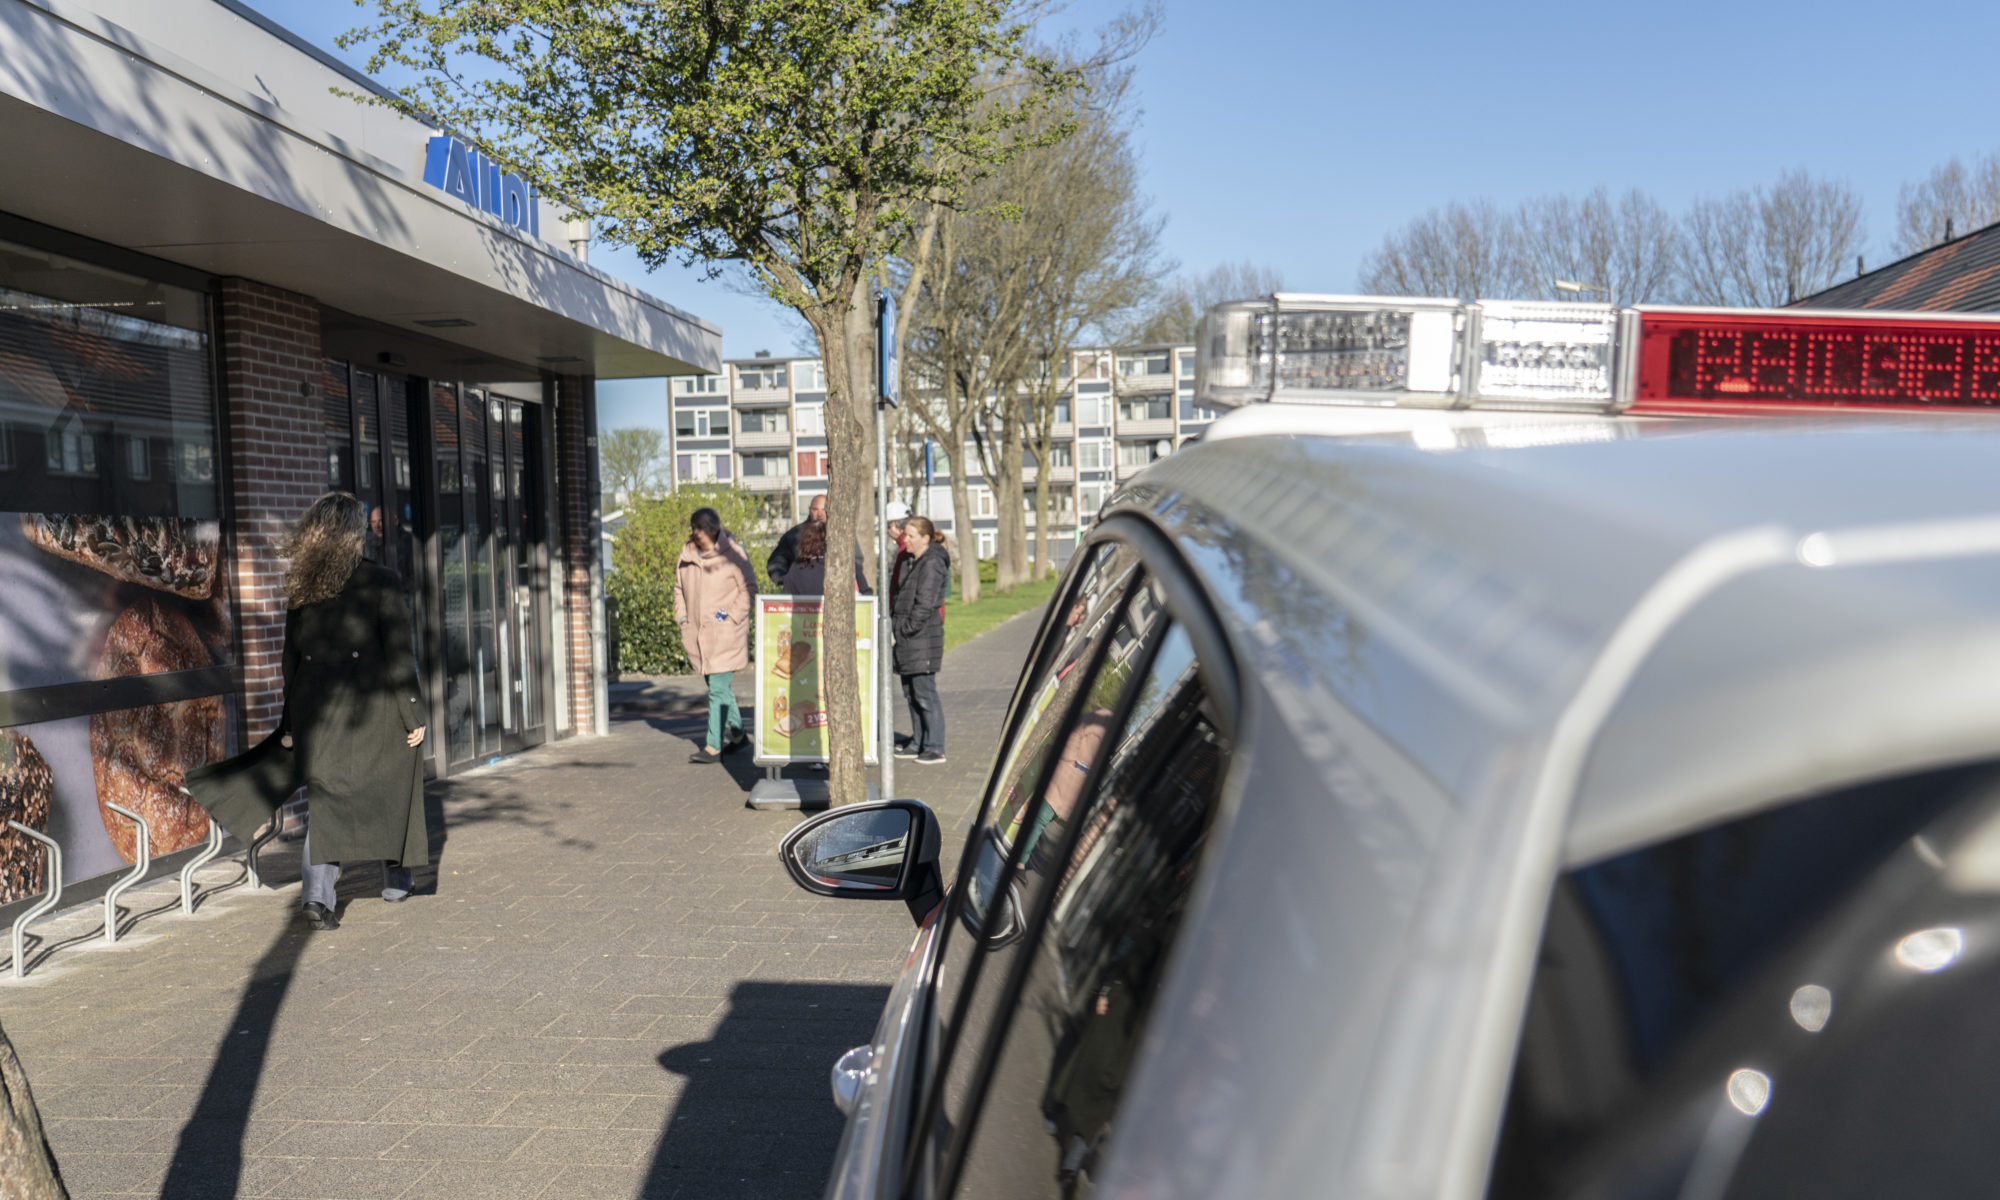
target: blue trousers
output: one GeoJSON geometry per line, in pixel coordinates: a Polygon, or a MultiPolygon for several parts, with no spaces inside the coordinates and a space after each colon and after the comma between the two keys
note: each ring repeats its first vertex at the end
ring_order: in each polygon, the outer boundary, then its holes
{"type": "Polygon", "coordinates": [[[906,701],[910,710],[913,727],[912,743],[919,752],[944,753],[945,717],[934,674],[900,676],[906,701]]]}
{"type": "MultiPolygon", "coordinates": [[[[336,890],[342,866],[338,861],[313,865],[310,842],[311,824],[309,814],[307,832],[302,851],[302,888],[301,903],[319,903],[331,912],[337,908],[336,890]]],[[[413,874],[409,868],[383,862],[384,877],[383,898],[393,900],[407,896],[413,888],[413,874]]]]}

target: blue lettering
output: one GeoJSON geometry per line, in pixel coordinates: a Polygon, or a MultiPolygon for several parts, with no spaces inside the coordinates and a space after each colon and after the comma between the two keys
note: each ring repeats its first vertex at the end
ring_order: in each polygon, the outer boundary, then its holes
{"type": "Polygon", "coordinates": [[[462,143],[451,140],[443,190],[448,194],[466,203],[477,206],[477,178],[472,169],[466,149],[462,143]]]}
{"type": "Polygon", "coordinates": [[[539,207],[534,189],[518,175],[502,171],[498,163],[449,135],[437,135],[427,141],[423,180],[476,209],[491,213],[512,226],[539,238],[539,207]]]}
{"type": "Polygon", "coordinates": [[[531,193],[526,183],[519,176],[510,173],[500,176],[501,194],[500,214],[503,220],[517,228],[528,229],[531,224],[531,193]]]}

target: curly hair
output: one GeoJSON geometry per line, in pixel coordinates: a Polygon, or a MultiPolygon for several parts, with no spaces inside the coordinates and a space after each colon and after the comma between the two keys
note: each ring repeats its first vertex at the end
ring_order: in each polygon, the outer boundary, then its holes
{"type": "Polygon", "coordinates": [[[826,552],[826,526],[824,521],[808,521],[802,525],[797,544],[797,560],[809,562],[824,559],[826,552]]]}
{"type": "Polygon", "coordinates": [[[288,608],[295,609],[330,598],[342,590],[361,558],[368,508],[351,493],[334,491],[323,494],[304,511],[285,541],[284,552],[290,559],[285,586],[288,608]]]}

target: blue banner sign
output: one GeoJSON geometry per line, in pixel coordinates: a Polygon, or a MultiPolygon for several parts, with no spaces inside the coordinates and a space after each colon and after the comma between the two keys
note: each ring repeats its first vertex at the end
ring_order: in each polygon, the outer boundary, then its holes
{"type": "Polygon", "coordinates": [[[455,138],[440,135],[429,138],[423,180],[476,209],[489,213],[527,233],[539,237],[539,216],[535,193],[529,185],[517,175],[502,171],[499,165],[455,138]]]}
{"type": "Polygon", "coordinates": [[[895,337],[897,307],[894,297],[885,289],[878,292],[877,358],[878,370],[878,393],[881,404],[897,407],[898,397],[897,347],[895,337]]]}

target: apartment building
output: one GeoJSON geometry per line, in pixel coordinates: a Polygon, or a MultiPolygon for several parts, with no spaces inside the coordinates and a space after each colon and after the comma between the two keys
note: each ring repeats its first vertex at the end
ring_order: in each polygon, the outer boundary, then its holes
{"type": "MultiPolygon", "coordinates": [[[[1025,513],[1032,538],[1037,488],[1051,488],[1051,538],[1062,558],[1116,487],[1205,428],[1216,414],[1193,400],[1194,348],[1182,345],[1082,348],[1059,367],[1062,389],[1045,463],[1030,453],[1024,466],[1025,513]]],[[[672,477],[674,484],[726,482],[766,498],[775,522],[799,520],[828,483],[824,369],[817,358],[759,356],[725,360],[721,374],[679,377],[670,384],[672,477]]],[[[951,449],[922,435],[911,420],[894,450],[898,493],[981,559],[996,554],[998,526],[997,493],[982,472],[975,445],[951,449]],[[953,510],[951,471],[967,468],[968,512],[962,521],[953,510]]],[[[910,389],[904,407],[922,402],[921,389],[910,389]]]]}

